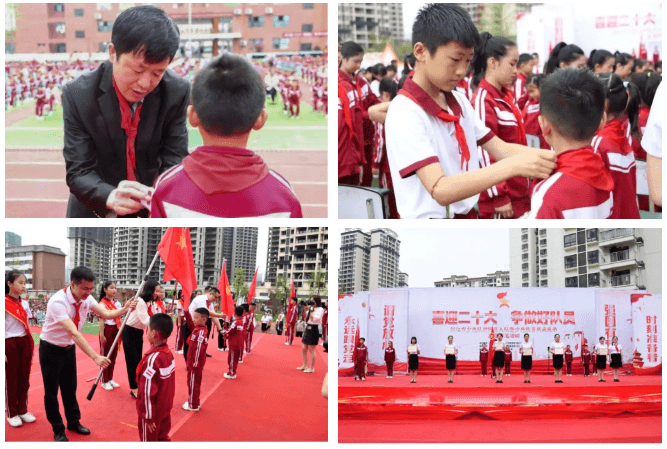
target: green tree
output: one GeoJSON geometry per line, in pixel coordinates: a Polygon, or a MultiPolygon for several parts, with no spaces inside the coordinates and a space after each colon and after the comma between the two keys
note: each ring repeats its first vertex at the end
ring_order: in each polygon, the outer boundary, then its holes
{"type": "Polygon", "coordinates": [[[232,284],[233,289],[236,294],[236,298],[243,297],[247,297],[249,287],[245,285],[245,278],[244,269],[238,267],[235,271],[235,275],[232,284]]]}
{"type": "Polygon", "coordinates": [[[321,296],[327,293],[327,289],[326,272],[321,269],[322,268],[318,268],[312,273],[311,273],[308,279],[309,289],[309,296],[321,296]]]}
{"type": "Polygon", "coordinates": [[[290,290],[290,285],[287,278],[282,275],[276,276],[276,281],[275,294],[277,302],[282,305],[282,309],[283,307],[286,311],[286,303],[289,298],[290,290]]]}
{"type": "Polygon", "coordinates": [[[339,286],[338,293],[339,295],[346,294],[346,285],[344,283],[340,283],[339,286]]]}

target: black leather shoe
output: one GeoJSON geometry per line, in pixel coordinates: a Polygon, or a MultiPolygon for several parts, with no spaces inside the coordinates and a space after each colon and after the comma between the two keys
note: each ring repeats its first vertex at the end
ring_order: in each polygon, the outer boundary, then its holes
{"type": "Polygon", "coordinates": [[[61,434],[54,434],[54,440],[57,442],[67,442],[69,441],[65,434],[63,433],[61,434]]]}
{"type": "Polygon", "coordinates": [[[82,435],[88,435],[90,434],[90,430],[86,428],[79,424],[75,424],[77,425],[68,425],[67,428],[69,430],[78,433],[82,435]]]}
{"type": "Polygon", "coordinates": [[[212,355],[208,354],[206,354],[206,357],[212,357],[212,355]]]}

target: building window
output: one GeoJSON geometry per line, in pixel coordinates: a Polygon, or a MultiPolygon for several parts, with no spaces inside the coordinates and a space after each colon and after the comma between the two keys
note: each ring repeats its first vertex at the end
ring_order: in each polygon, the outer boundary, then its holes
{"type": "Polygon", "coordinates": [[[528,249],[528,244],[522,244],[522,250],[524,250],[524,251],[528,249]]]}
{"type": "Polygon", "coordinates": [[[113,24],[109,21],[98,21],[97,23],[99,32],[111,32],[113,24]]]}
{"type": "Polygon", "coordinates": [[[588,274],[588,286],[591,287],[599,287],[600,285],[600,274],[598,273],[590,273],[592,274],[588,274]]]}
{"type": "Polygon", "coordinates": [[[597,251],[588,252],[587,255],[588,259],[588,263],[589,265],[596,264],[599,262],[598,255],[598,251],[596,250],[597,251]]]}
{"type": "Polygon", "coordinates": [[[567,256],[564,258],[565,264],[565,269],[577,267],[577,256],[575,255],[570,255],[572,256],[567,256]]]}
{"type": "Polygon", "coordinates": [[[103,53],[107,53],[108,51],[108,47],[109,43],[107,42],[100,42],[99,45],[99,52],[103,53]]]}
{"type": "Polygon", "coordinates": [[[314,9],[314,3],[303,3],[303,9],[314,9]]]}
{"type": "Polygon", "coordinates": [[[274,27],[288,27],[290,23],[290,19],[289,15],[278,15],[273,17],[273,23],[274,27]]]}
{"type": "Polygon", "coordinates": [[[527,253],[523,253],[525,254],[522,254],[522,260],[528,260],[529,255],[527,253]]]}
{"type": "Polygon", "coordinates": [[[564,246],[565,248],[573,246],[577,245],[576,244],[576,234],[572,234],[564,236],[564,246]]]}
{"type": "Polygon", "coordinates": [[[522,276],[522,280],[527,280],[529,279],[529,275],[528,273],[524,273],[522,276]]]}
{"type": "Polygon", "coordinates": [[[49,44],[49,51],[52,53],[66,53],[66,44],[64,44],[58,43],[60,44],[49,44]]]}
{"type": "Polygon", "coordinates": [[[75,31],[75,37],[78,38],[85,38],[85,31],[75,31]]]}
{"type": "Polygon", "coordinates": [[[272,43],[272,48],[275,49],[280,49],[281,47],[281,38],[273,38],[272,43]]]}
{"type": "Polygon", "coordinates": [[[249,17],[249,27],[264,27],[264,24],[265,20],[264,16],[251,16],[253,17],[249,17]]]}
{"type": "Polygon", "coordinates": [[[313,24],[302,24],[302,32],[312,32],[313,30],[313,24]]]}
{"type": "Polygon", "coordinates": [[[55,3],[54,6],[54,11],[57,12],[64,12],[65,4],[63,3],[55,3]]]}
{"type": "Polygon", "coordinates": [[[523,263],[522,265],[522,269],[524,270],[528,270],[529,266],[529,264],[527,263],[523,263]]]}
{"type": "Polygon", "coordinates": [[[312,51],[312,44],[308,43],[302,43],[300,46],[300,51],[312,51]]]}
{"type": "Polygon", "coordinates": [[[586,232],[587,242],[597,242],[598,240],[598,236],[597,232],[598,232],[597,228],[593,228],[595,229],[588,229],[586,232]]]}
{"type": "Polygon", "coordinates": [[[576,276],[574,277],[565,278],[565,287],[577,287],[578,285],[578,280],[576,276]]]}
{"type": "Polygon", "coordinates": [[[522,235],[521,238],[522,242],[526,242],[528,239],[528,235],[526,234],[522,235]]]}
{"type": "Polygon", "coordinates": [[[540,266],[546,266],[547,264],[547,259],[541,259],[540,262],[540,266]]]}
{"type": "Polygon", "coordinates": [[[15,44],[11,43],[6,43],[5,46],[5,53],[8,54],[14,54],[16,50],[15,48],[15,44]]]}
{"type": "Polygon", "coordinates": [[[541,239],[539,243],[541,244],[539,245],[545,245],[547,244],[547,240],[545,239],[541,239]]]}
{"type": "Polygon", "coordinates": [[[84,9],[74,9],[74,16],[77,17],[83,17],[84,15],[84,9]]]}
{"type": "Polygon", "coordinates": [[[522,287],[529,287],[529,283],[522,283],[522,287]]]}
{"type": "Polygon", "coordinates": [[[587,275],[584,274],[579,276],[579,288],[587,288],[587,275]]]}
{"type": "Polygon", "coordinates": [[[540,249],[540,256],[546,256],[547,254],[547,250],[546,248],[544,249],[540,249]]]}
{"type": "Polygon", "coordinates": [[[541,271],[540,269],[540,275],[543,276],[547,276],[547,271],[546,269],[542,269],[541,271]]]}
{"type": "Polygon", "coordinates": [[[542,287],[547,287],[548,285],[548,281],[546,280],[541,280],[540,285],[542,287]]]}
{"type": "Polygon", "coordinates": [[[578,256],[578,266],[585,266],[586,264],[586,253],[579,253],[578,256]]]}

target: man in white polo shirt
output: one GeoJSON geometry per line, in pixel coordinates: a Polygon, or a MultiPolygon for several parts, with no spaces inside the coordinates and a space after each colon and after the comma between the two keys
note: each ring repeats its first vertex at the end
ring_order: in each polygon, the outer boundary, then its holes
{"type": "Polygon", "coordinates": [[[71,271],[71,282],[70,286],[54,294],[49,300],[39,348],[39,357],[44,386],[44,400],[47,419],[51,423],[56,441],[68,441],[59,408],[58,391],[60,389],[67,422],[67,429],[86,436],[91,432],[80,424],[81,414],[76,397],[77,383],[76,350],[75,344],[99,366],[105,368],[109,366],[111,360],[96,353],[80,332],[84,325],[91,311],[107,321],[123,315],[136,306],[137,300],[126,301],[124,308],[111,311],[98,304],[90,294],[94,288],[95,275],[88,267],[77,267],[71,271]]]}

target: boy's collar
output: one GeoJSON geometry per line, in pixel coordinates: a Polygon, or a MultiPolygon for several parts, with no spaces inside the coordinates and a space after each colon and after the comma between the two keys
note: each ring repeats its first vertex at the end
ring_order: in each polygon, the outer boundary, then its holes
{"type": "MultiPolygon", "coordinates": [[[[428,93],[412,80],[412,76],[408,76],[403,85],[402,89],[409,93],[416,101],[418,105],[431,115],[436,116],[440,111],[444,110],[432,99],[428,93]]],[[[462,109],[452,92],[448,92],[442,91],[445,96],[447,104],[453,115],[462,116],[462,109]]],[[[445,112],[449,113],[446,109],[445,112]]]]}

